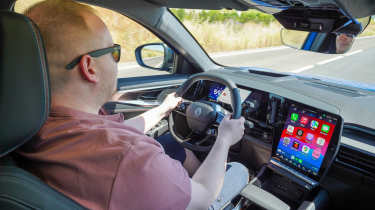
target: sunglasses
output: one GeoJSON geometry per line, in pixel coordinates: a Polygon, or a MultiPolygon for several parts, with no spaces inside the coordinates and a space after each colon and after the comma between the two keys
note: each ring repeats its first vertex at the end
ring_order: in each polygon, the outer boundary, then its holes
{"type": "MultiPolygon", "coordinates": [[[[115,62],[119,62],[121,54],[121,46],[117,44],[115,44],[111,47],[105,48],[89,52],[83,55],[89,55],[92,57],[99,57],[106,54],[111,53],[112,56],[115,61],[115,62]]],[[[78,64],[83,56],[82,54],[81,56],[80,56],[76,58],[65,67],[67,70],[71,70],[72,69],[78,64]]]]}
{"type": "Polygon", "coordinates": [[[354,34],[344,33],[336,32],[335,35],[339,36],[343,35],[347,35],[346,36],[351,38],[355,38],[355,35],[354,34]]]}

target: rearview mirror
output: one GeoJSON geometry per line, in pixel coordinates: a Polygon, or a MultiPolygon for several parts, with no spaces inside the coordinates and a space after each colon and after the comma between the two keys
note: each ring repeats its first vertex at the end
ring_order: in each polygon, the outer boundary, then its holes
{"type": "Polygon", "coordinates": [[[353,44],[354,40],[354,35],[341,33],[343,34],[328,33],[310,32],[282,29],[281,32],[281,39],[284,45],[297,49],[322,53],[331,54],[341,54],[345,53],[350,50],[353,44]]]}
{"type": "Polygon", "coordinates": [[[352,46],[355,37],[361,33],[368,25],[372,17],[368,17],[357,19],[355,19],[345,14],[342,10],[334,9],[329,10],[318,8],[305,8],[291,7],[273,15],[281,24],[286,29],[282,29],[281,34],[281,39],[283,44],[293,48],[321,53],[334,54],[341,54],[347,52],[352,46]]]}
{"type": "Polygon", "coordinates": [[[142,45],[136,48],[135,53],[136,59],[138,64],[143,67],[152,69],[157,70],[169,71],[171,70],[173,66],[174,54],[173,50],[169,48],[166,44],[162,43],[152,43],[148,44],[142,45]]]}
{"type": "Polygon", "coordinates": [[[284,27],[281,31],[281,40],[284,45],[291,47],[296,49],[309,51],[330,54],[341,54],[345,53],[350,50],[354,42],[354,38],[365,29],[370,22],[371,18],[370,17],[358,19],[354,22],[349,22],[349,23],[338,28],[332,32],[312,32],[297,30],[285,29],[284,27]],[[357,31],[356,34],[352,32],[357,31]]]}

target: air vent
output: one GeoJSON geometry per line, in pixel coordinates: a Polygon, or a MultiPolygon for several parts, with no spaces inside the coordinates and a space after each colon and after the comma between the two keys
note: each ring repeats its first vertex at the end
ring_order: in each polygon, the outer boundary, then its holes
{"type": "Polygon", "coordinates": [[[366,152],[362,152],[356,149],[353,149],[347,146],[341,146],[339,152],[335,161],[358,172],[364,174],[362,175],[368,176],[374,178],[375,176],[375,156],[366,152]]]}
{"type": "Polygon", "coordinates": [[[352,97],[359,97],[367,95],[356,90],[354,90],[338,86],[326,84],[325,83],[313,82],[305,82],[305,84],[322,89],[323,89],[339,94],[352,97]]]}

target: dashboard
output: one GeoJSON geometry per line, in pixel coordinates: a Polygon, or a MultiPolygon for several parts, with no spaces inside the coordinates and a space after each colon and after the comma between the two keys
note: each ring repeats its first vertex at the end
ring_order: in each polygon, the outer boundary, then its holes
{"type": "MultiPolygon", "coordinates": [[[[314,78],[260,72],[251,70],[226,69],[226,70],[212,70],[213,74],[217,73],[234,82],[239,87],[242,106],[242,115],[251,126],[246,126],[244,138],[238,144],[231,148],[229,155],[231,161],[241,162],[256,174],[260,173],[261,169],[269,165],[271,161],[282,166],[295,177],[301,177],[309,179],[319,184],[319,188],[327,191],[332,204],[335,208],[346,208],[350,203],[357,204],[359,199],[363,207],[370,203],[375,187],[375,147],[374,112],[371,108],[375,102],[375,92],[361,90],[314,78]],[[294,126],[293,133],[287,131],[290,126],[294,126]],[[329,125],[323,129],[329,133],[322,132],[323,124],[329,125]],[[314,136],[312,142],[308,138],[312,138],[309,132],[314,136]],[[340,115],[346,119],[344,124],[340,115]]],[[[187,101],[205,100],[217,103],[226,110],[231,111],[231,97],[227,88],[209,81],[200,81],[191,86],[184,96],[187,101]]],[[[274,195],[287,195],[294,196],[293,200],[302,201],[300,188],[296,189],[289,179],[278,176],[269,183],[263,181],[263,187],[271,189],[274,195]]],[[[160,89],[149,88],[145,90],[141,90],[139,94],[129,91],[131,97],[136,96],[141,99],[156,97],[158,92],[165,89],[163,85],[160,89]]],[[[185,136],[191,135],[184,117],[177,115],[175,120],[182,124],[180,133],[185,136]]],[[[171,91],[175,91],[181,81],[179,80],[169,86],[171,91]]],[[[201,145],[209,145],[205,142],[201,145]]],[[[205,158],[204,154],[198,154],[205,158]]]]}

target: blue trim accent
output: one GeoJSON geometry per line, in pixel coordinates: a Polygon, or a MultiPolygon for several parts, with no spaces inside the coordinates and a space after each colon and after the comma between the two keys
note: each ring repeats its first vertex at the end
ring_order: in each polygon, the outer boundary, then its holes
{"type": "Polygon", "coordinates": [[[291,6],[277,6],[267,3],[264,2],[260,0],[253,0],[251,1],[255,3],[259,5],[253,5],[256,6],[261,6],[274,8],[283,10],[286,9],[287,9],[291,6]]]}
{"type": "Polygon", "coordinates": [[[347,26],[353,22],[354,21],[350,20],[347,22],[342,26],[340,28],[346,27],[347,26]]]}
{"type": "Polygon", "coordinates": [[[356,24],[359,24],[360,26],[361,33],[363,31],[363,27],[361,23],[360,23],[355,19],[353,18],[344,11],[343,9],[339,8],[339,11],[345,15],[346,17],[350,19],[350,20],[341,27],[339,28],[345,27],[349,24],[353,22],[356,24]]]}
{"type": "Polygon", "coordinates": [[[341,8],[339,8],[339,11],[343,14],[350,19],[352,18],[341,8]]]}
{"type": "Polygon", "coordinates": [[[319,32],[310,32],[308,36],[306,41],[305,42],[304,47],[303,45],[303,50],[310,50],[313,43],[318,33],[319,32]]]}

